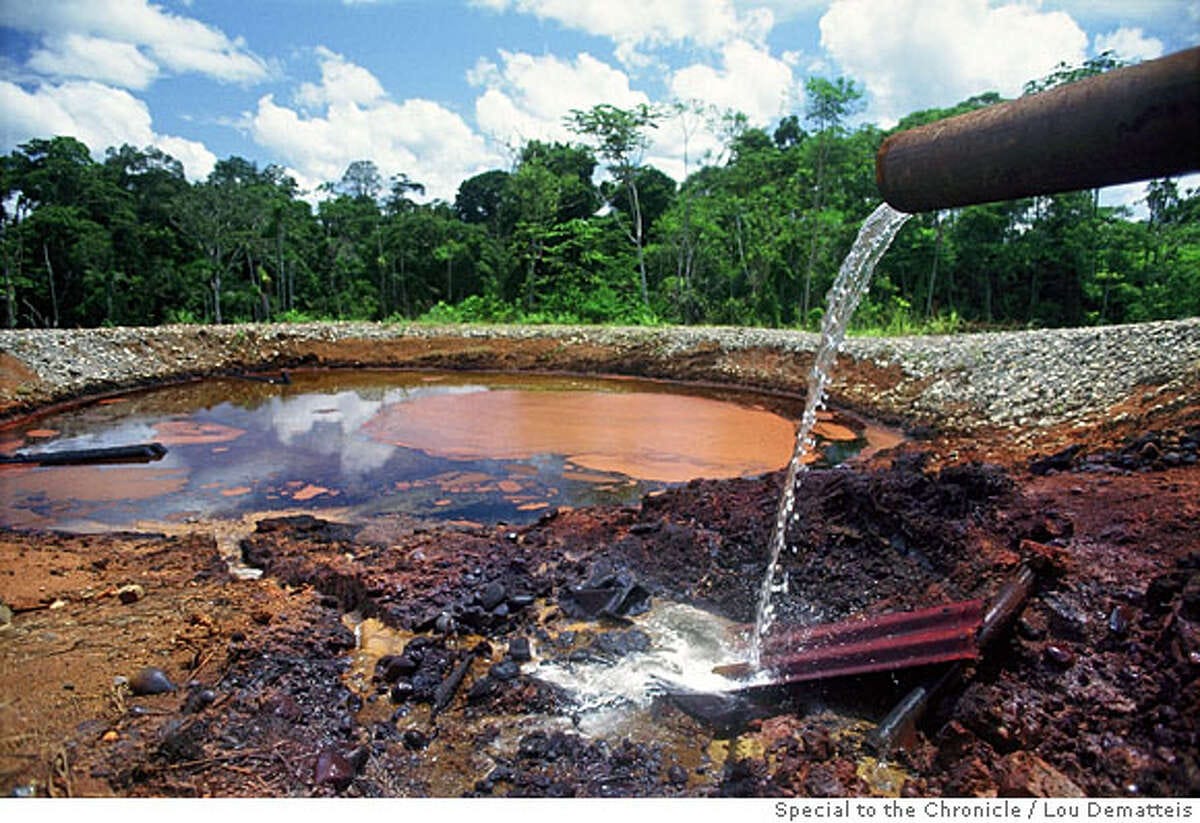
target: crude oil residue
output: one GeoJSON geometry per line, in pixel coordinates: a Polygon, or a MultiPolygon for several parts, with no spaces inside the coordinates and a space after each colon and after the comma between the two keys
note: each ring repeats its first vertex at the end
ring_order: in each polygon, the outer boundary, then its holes
{"type": "MultiPolygon", "coordinates": [[[[42,418],[3,433],[7,453],[33,454],[157,442],[167,447],[166,457],[153,463],[101,466],[0,466],[0,524],[10,527],[96,529],[128,527],[140,522],[229,517],[248,511],[336,507],[364,514],[404,514],[474,522],[528,522],[552,507],[633,503],[646,493],[698,477],[717,478],[755,475],[779,469],[788,461],[795,429],[792,419],[763,408],[753,394],[716,393],[649,381],[538,376],[357,370],[295,373],[287,384],[241,379],[219,379],[135,393],[42,418]]],[[[864,444],[851,429],[829,423],[838,461],[864,444]]]]}

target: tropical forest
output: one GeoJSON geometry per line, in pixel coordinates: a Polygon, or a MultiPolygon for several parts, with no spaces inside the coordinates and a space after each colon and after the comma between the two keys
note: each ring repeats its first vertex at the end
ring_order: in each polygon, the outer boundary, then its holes
{"type": "MultiPolygon", "coordinates": [[[[228,156],[203,180],[189,181],[180,163],[155,147],[95,147],[66,135],[30,140],[0,160],[1,324],[26,328],[325,320],[740,325],[816,328],[826,292],[862,221],[880,202],[874,179],[874,155],[887,134],[1000,102],[995,93],[973,97],[951,108],[914,112],[888,131],[856,120],[864,92],[845,78],[809,78],[804,107],[767,128],[752,128],[743,115],[686,104],[628,109],[605,105],[569,114],[570,143],[528,141],[511,149],[512,164],[462,180],[453,202],[425,198],[419,169],[385,177],[370,158],[352,162],[341,177],[307,193],[280,167],[228,156]],[[644,160],[655,128],[695,129],[702,125],[722,135],[722,149],[689,160],[682,184],[644,160]]],[[[898,333],[1093,325],[1200,315],[1200,192],[1165,178],[1148,183],[1142,209],[1103,205],[1098,191],[1084,191],[924,213],[909,221],[883,260],[854,322],[858,332],[898,333]]],[[[1026,85],[1027,95],[1110,68],[1117,63],[1108,54],[1026,85]]]]}

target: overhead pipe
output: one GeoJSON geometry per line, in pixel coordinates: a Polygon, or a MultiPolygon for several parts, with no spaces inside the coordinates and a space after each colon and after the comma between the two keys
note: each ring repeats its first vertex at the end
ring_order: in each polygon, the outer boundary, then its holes
{"type": "Polygon", "coordinates": [[[876,183],[885,201],[898,210],[911,213],[1107,186],[1200,171],[1200,51],[1197,47],[892,135],[883,142],[876,157],[876,183]]]}

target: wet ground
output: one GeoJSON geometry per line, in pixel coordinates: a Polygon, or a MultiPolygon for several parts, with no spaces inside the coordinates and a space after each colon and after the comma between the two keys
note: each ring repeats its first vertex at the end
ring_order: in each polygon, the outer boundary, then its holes
{"type": "Polygon", "coordinates": [[[212,528],[185,523],[160,536],[0,532],[0,590],[12,615],[0,632],[0,789],[19,794],[157,796],[461,796],[1195,795],[1200,792],[1200,539],[1200,408],[1185,402],[1098,430],[1048,432],[1054,451],[1032,451],[995,438],[916,431],[909,441],[849,465],[808,474],[785,557],[790,589],[780,602],[780,623],[893,611],[993,594],[1023,561],[1038,568],[1038,587],[1017,622],[928,712],[911,744],[881,759],[866,734],[910,687],[939,673],[928,669],[768,690],[734,712],[666,696],[626,701],[600,717],[550,669],[588,677],[646,653],[666,612],[688,605],[728,621],[728,636],[752,617],[782,475],[689,482],[619,505],[541,511],[532,523],[446,524],[399,514],[362,520],[340,511],[274,513],[212,528]]]}

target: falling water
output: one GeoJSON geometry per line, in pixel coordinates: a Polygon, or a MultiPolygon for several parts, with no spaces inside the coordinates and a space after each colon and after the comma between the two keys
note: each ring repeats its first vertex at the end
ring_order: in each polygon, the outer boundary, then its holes
{"type": "Polygon", "coordinates": [[[793,455],[787,470],[770,545],[767,569],[761,586],[751,647],[751,663],[756,668],[760,665],[761,645],[774,617],[773,593],[786,591],[787,579],[779,567],[779,559],[785,543],[786,529],[794,515],[796,488],[808,466],[804,459],[815,445],[812,431],[819,411],[823,406],[835,359],[844,339],[849,320],[868,287],[874,269],[898,232],[910,215],[898,211],[883,203],[866,219],[827,296],[827,305],[822,324],[822,334],[808,378],[806,405],[796,437],[793,455]]]}

